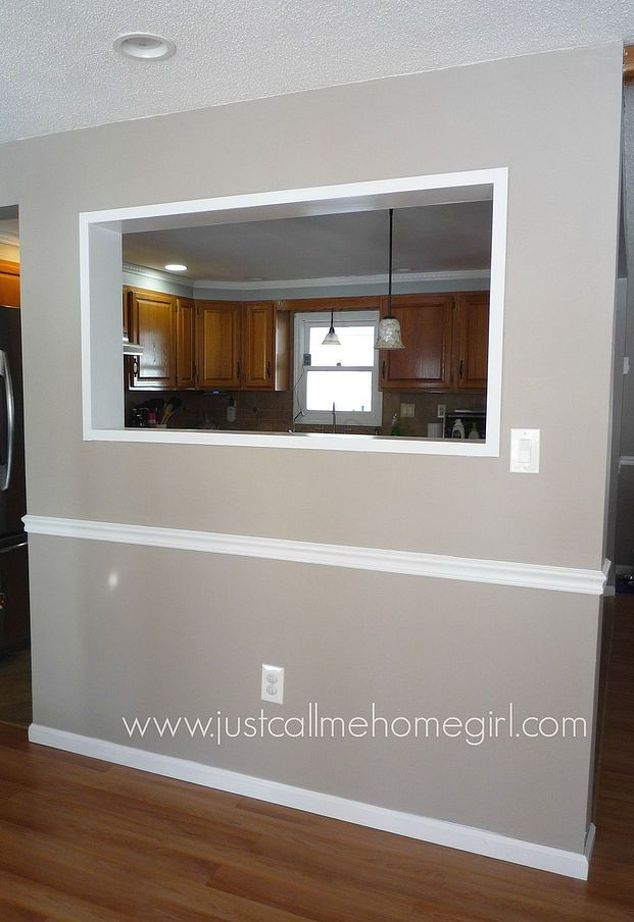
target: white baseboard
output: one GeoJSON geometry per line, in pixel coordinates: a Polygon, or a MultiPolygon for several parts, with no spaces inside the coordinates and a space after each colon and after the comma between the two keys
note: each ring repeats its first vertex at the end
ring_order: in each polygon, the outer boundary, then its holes
{"type": "Polygon", "coordinates": [[[239,773],[183,759],[143,750],[31,723],[28,734],[31,742],[184,781],[408,837],[579,879],[587,879],[590,859],[594,838],[594,825],[589,827],[584,853],[573,852],[508,837],[494,832],[385,808],[239,773]]]}

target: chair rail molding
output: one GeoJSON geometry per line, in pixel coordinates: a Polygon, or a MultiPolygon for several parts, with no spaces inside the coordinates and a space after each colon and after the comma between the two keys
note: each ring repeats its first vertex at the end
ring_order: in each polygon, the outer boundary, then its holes
{"type": "Polygon", "coordinates": [[[162,527],[33,515],[26,515],[23,521],[29,534],[100,541],[277,560],[282,561],[416,576],[595,595],[603,595],[611,562],[606,560],[601,570],[583,569],[507,561],[448,556],[400,550],[307,542],[270,537],[240,535],[162,527]]]}

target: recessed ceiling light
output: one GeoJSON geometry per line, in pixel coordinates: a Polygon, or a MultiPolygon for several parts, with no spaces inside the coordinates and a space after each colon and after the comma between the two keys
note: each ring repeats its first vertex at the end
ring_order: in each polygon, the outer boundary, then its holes
{"type": "Polygon", "coordinates": [[[182,264],[171,263],[164,265],[164,269],[171,272],[181,272],[186,271],[188,267],[182,264]]]}
{"type": "Polygon", "coordinates": [[[395,268],[394,271],[396,273],[405,273],[410,272],[413,270],[412,269],[408,267],[403,267],[405,268],[395,268]]]}
{"type": "Polygon", "coordinates": [[[247,281],[253,282],[257,282],[264,281],[264,277],[256,276],[251,276],[246,278],[247,281]]]}
{"type": "Polygon", "coordinates": [[[124,33],[115,39],[113,46],[116,51],[128,57],[144,60],[163,60],[172,56],[176,50],[176,46],[172,41],[151,33],[124,33]]]}

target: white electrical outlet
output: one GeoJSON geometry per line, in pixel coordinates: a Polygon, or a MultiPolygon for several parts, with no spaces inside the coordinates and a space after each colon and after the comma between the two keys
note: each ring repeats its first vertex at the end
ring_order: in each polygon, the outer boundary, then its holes
{"type": "Polygon", "coordinates": [[[441,419],[445,419],[446,415],[446,405],[444,404],[438,404],[437,407],[437,418],[441,419]]]}
{"type": "Polygon", "coordinates": [[[415,404],[411,403],[400,403],[400,416],[403,418],[414,418],[415,414],[415,404]]]}
{"type": "Polygon", "coordinates": [[[265,664],[262,664],[261,681],[261,698],[263,701],[272,702],[280,704],[283,703],[284,691],[284,668],[265,664]]]}

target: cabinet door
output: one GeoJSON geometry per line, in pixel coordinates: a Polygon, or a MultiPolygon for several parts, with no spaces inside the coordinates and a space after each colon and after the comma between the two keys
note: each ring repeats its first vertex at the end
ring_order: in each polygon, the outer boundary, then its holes
{"type": "Polygon", "coordinates": [[[198,385],[207,388],[214,387],[232,389],[238,389],[241,384],[242,371],[240,350],[241,304],[233,302],[198,301],[197,306],[198,376],[198,385]]]}
{"type": "Polygon", "coordinates": [[[0,305],[16,307],[20,307],[20,267],[19,263],[4,260],[0,260],[0,305]]]}
{"type": "MultiPolygon", "coordinates": [[[[406,295],[393,298],[392,313],[400,322],[402,339],[405,349],[382,352],[380,358],[381,385],[383,389],[420,390],[448,390],[451,384],[450,355],[453,297],[445,295],[406,295]]],[[[383,317],[387,311],[387,299],[383,300],[381,312],[383,317]]]]}
{"type": "Polygon", "coordinates": [[[196,386],[195,342],[196,309],[194,300],[178,298],[176,302],[176,383],[178,388],[192,388],[196,386]]]}
{"type": "Polygon", "coordinates": [[[455,316],[456,366],[457,388],[461,390],[484,390],[487,386],[489,325],[489,292],[468,292],[456,295],[456,312],[455,316]]]}
{"type": "Polygon", "coordinates": [[[176,385],[175,362],[175,302],[173,297],[160,293],[132,289],[130,323],[133,340],[143,346],[143,354],[135,358],[130,386],[136,389],[165,389],[172,388],[176,385]]]}
{"type": "Polygon", "coordinates": [[[274,304],[270,302],[245,303],[243,313],[242,347],[243,367],[243,385],[245,389],[271,390],[275,388],[276,343],[275,330],[275,317],[274,304]]]}

